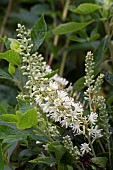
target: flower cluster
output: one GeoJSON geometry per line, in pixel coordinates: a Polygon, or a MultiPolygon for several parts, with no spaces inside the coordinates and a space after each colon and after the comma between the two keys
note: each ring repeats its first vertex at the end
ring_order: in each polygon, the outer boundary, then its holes
{"type": "MultiPolygon", "coordinates": [[[[90,103],[90,115],[86,116],[84,116],[84,109],[81,103],[74,100],[74,99],[69,92],[73,89],[72,84],[68,85],[69,83],[66,79],[59,77],[58,74],[53,72],[51,68],[44,61],[44,59],[40,53],[39,55],[36,51],[33,55],[32,50],[33,45],[31,42],[30,34],[30,30],[27,31],[24,26],[22,26],[19,24],[17,29],[18,33],[18,40],[20,43],[21,52],[20,53],[21,59],[22,61],[21,70],[23,74],[24,75],[28,77],[28,79],[25,84],[24,89],[24,94],[23,92],[18,95],[18,98],[21,98],[29,100],[31,105],[36,108],[39,113],[40,118],[43,117],[42,114],[46,114],[46,118],[54,120],[54,122],[59,122],[63,127],[67,128],[71,128],[74,134],[74,135],[78,135],[83,134],[86,138],[87,139],[91,138],[93,141],[103,136],[102,135],[101,133],[102,129],[99,129],[98,124],[98,115],[92,108],[92,103],[90,103]],[[26,34],[26,39],[25,37],[26,34]]],[[[91,98],[91,94],[94,88],[91,83],[94,83],[93,77],[94,79],[94,75],[91,75],[95,72],[94,71],[93,55],[89,52],[86,57],[86,86],[88,86],[88,90],[86,92],[87,99],[91,98]]],[[[80,150],[82,154],[90,152],[91,150],[88,143],[83,143],[80,150]]],[[[78,152],[76,145],[73,149],[77,151],[78,152]]],[[[53,128],[52,125],[50,129],[54,130],[54,126],[53,128]]],[[[71,143],[69,138],[68,143],[72,144],[71,143]]],[[[98,83],[100,87],[101,82],[100,85],[97,80],[97,85],[98,83]]],[[[63,139],[66,141],[67,137],[63,139]]],[[[52,138],[54,135],[53,133],[52,138]]]]}

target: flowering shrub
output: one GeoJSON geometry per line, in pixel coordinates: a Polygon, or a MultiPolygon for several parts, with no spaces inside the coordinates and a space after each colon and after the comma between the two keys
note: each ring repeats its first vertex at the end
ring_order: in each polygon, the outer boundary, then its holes
{"type": "MultiPolygon", "coordinates": [[[[104,74],[100,74],[95,80],[94,67],[94,60],[92,52],[87,53],[85,61],[85,73],[86,71],[85,82],[86,90],[84,93],[84,104],[76,100],[75,95],[73,92],[73,86],[66,79],[59,77],[57,69],[55,72],[44,61],[42,55],[32,51],[34,45],[31,36],[34,30],[27,30],[25,27],[18,24],[17,35],[17,40],[13,40],[10,45],[11,49],[3,54],[6,59],[9,60],[9,73],[13,76],[15,72],[15,65],[17,65],[20,73],[20,82],[15,78],[13,81],[17,84],[20,89],[20,91],[17,97],[18,104],[14,114],[4,114],[0,115],[0,120],[7,123],[6,125],[1,125],[2,129],[6,127],[14,130],[14,134],[12,134],[16,141],[20,141],[20,145],[24,145],[29,149],[29,142],[34,142],[34,148],[41,148],[34,154],[36,155],[27,160],[32,164],[44,164],[41,169],[49,167],[51,169],[87,169],[91,168],[94,169],[99,168],[103,169],[106,167],[106,163],[111,161],[110,138],[110,133],[109,118],[104,97],[100,95],[101,87],[103,82],[104,74]],[[100,152],[104,153],[108,151],[108,156],[99,156],[100,152]],[[13,52],[15,58],[8,58],[11,52],[13,52]],[[15,131],[21,135],[17,137],[15,135],[15,131]],[[9,123],[17,125],[15,126],[9,126],[9,123]],[[27,137],[29,139],[26,144],[27,137]],[[103,146],[105,142],[107,146],[103,146]],[[98,143],[98,147],[94,147],[97,145],[98,143]]],[[[9,134],[6,138],[3,134],[3,144],[8,142],[11,137],[9,134]]],[[[11,145],[14,141],[10,141],[11,145]]]]}
{"type": "MultiPolygon", "coordinates": [[[[18,89],[17,100],[17,104],[11,113],[4,108],[0,108],[1,113],[0,116],[0,137],[1,141],[0,146],[0,162],[1,170],[5,168],[17,169],[62,170],[72,170],[76,169],[81,170],[100,169],[112,169],[112,161],[113,157],[112,148],[112,118],[111,111],[108,107],[103,92],[102,86],[104,82],[104,77],[107,77],[107,72],[102,72],[99,68],[98,58],[95,59],[91,51],[87,52],[85,59],[85,76],[80,81],[82,82],[80,87],[78,81],[74,85],[65,79],[59,76],[58,70],[53,70],[44,60],[43,56],[37,52],[38,49],[45,39],[47,28],[43,14],[32,28],[33,29],[27,29],[24,25],[18,24],[17,33],[17,38],[15,39],[5,38],[7,37],[2,38],[6,45],[8,50],[4,53],[0,53],[0,59],[4,59],[9,63],[8,72],[2,70],[0,73],[3,78],[13,82],[18,89]],[[79,95],[83,96],[81,101],[79,95]],[[79,90],[75,90],[76,86],[79,90]],[[80,88],[82,92],[80,94],[80,88]]],[[[71,30],[76,23],[69,23],[66,25],[61,25],[55,28],[53,32],[56,34],[62,34],[67,33],[66,30],[62,32],[63,28],[68,25],[71,30]]],[[[99,9],[99,5],[89,4],[90,8],[89,13],[99,9]]],[[[81,8],[86,8],[84,3],[83,6],[79,6],[75,11],[79,14],[81,8]]],[[[79,25],[80,29],[91,23],[87,22],[79,25]]],[[[73,7],[69,9],[73,11],[73,7]]]]}

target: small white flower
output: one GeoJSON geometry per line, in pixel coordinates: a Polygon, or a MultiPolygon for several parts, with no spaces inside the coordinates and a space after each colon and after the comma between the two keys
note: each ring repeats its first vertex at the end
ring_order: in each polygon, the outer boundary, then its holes
{"type": "Polygon", "coordinates": [[[49,91],[53,90],[57,90],[58,88],[58,84],[55,82],[51,82],[50,80],[49,87],[47,87],[48,92],[49,91]]]}
{"type": "Polygon", "coordinates": [[[59,77],[58,74],[55,74],[53,78],[54,80],[63,86],[66,86],[68,83],[68,81],[64,78],[59,77]]]}
{"type": "Polygon", "coordinates": [[[71,129],[72,127],[73,133],[77,133],[77,134],[81,132],[80,127],[80,123],[77,121],[76,121],[70,124],[71,129]]]}
{"type": "Polygon", "coordinates": [[[91,112],[91,114],[89,116],[89,120],[91,124],[95,124],[97,122],[98,114],[93,112],[91,112]]]}
{"type": "Polygon", "coordinates": [[[103,136],[101,133],[102,129],[98,129],[98,126],[94,126],[96,127],[92,126],[91,129],[88,129],[89,133],[89,136],[93,137],[95,139],[99,138],[103,136]]]}
{"type": "Polygon", "coordinates": [[[90,149],[89,144],[85,143],[83,144],[81,144],[81,148],[80,151],[81,149],[83,156],[85,152],[87,153],[91,151],[91,147],[90,149]]]}

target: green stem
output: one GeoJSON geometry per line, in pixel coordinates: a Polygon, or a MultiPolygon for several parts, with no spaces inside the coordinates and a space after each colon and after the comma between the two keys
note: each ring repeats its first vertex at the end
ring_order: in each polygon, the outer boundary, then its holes
{"type": "Polygon", "coordinates": [[[83,170],[83,168],[82,168],[78,165],[76,165],[77,169],[78,170],[83,170]]]}
{"type": "MultiPolygon", "coordinates": [[[[64,8],[61,19],[63,21],[65,21],[67,16],[68,11],[68,7],[70,3],[70,0],[67,0],[65,4],[64,8]]],[[[55,35],[53,44],[55,45],[53,46],[57,46],[59,39],[59,35],[55,35]]],[[[51,53],[50,58],[48,62],[48,66],[49,64],[51,66],[53,61],[54,55],[55,54],[51,53]]],[[[56,26],[56,19],[53,20],[53,25],[56,26]]]]}
{"type": "Polygon", "coordinates": [[[105,150],[100,140],[100,138],[98,141],[103,153],[105,152],[105,150]]]}
{"type": "Polygon", "coordinates": [[[19,68],[20,74],[20,80],[21,90],[24,95],[24,83],[23,74],[21,68],[19,68]]]}
{"type": "MultiPolygon", "coordinates": [[[[65,65],[67,56],[67,53],[69,52],[65,51],[62,57],[62,60],[59,72],[59,76],[61,76],[62,78],[63,74],[65,65]]],[[[69,43],[69,41],[67,41],[65,47],[67,47],[69,43]]]]}
{"type": "Polygon", "coordinates": [[[90,136],[87,137],[92,151],[94,157],[96,157],[96,155],[92,144],[90,138],[90,136]]]}

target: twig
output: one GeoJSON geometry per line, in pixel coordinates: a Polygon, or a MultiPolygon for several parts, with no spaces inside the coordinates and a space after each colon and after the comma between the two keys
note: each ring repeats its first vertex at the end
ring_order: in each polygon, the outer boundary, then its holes
{"type": "MultiPolygon", "coordinates": [[[[64,8],[61,19],[62,21],[66,21],[65,20],[67,16],[68,8],[70,1],[71,0],[67,0],[65,5],[64,8]]],[[[55,45],[53,46],[57,46],[59,38],[59,35],[55,35],[53,44],[55,45]]],[[[54,55],[55,54],[51,53],[50,58],[48,64],[49,65],[51,66],[53,61],[54,55]]]]}
{"type": "MultiPolygon", "coordinates": [[[[2,25],[1,28],[0,32],[1,38],[3,36],[5,28],[5,26],[7,22],[8,17],[11,10],[13,0],[9,0],[6,11],[4,16],[3,21],[1,25],[2,25]]],[[[2,43],[0,51],[3,52],[4,46],[4,44],[2,43]]]]}

